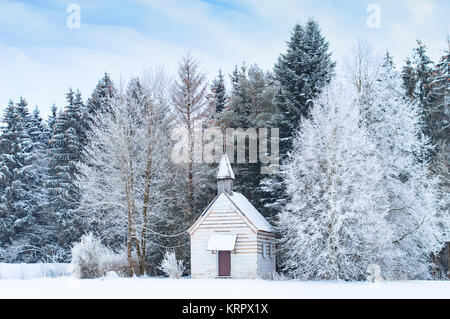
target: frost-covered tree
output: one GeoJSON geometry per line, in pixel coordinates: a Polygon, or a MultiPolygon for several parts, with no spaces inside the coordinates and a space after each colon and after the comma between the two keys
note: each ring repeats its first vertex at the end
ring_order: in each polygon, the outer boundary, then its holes
{"type": "Polygon", "coordinates": [[[94,90],[91,95],[86,104],[86,109],[89,119],[92,119],[96,114],[107,110],[115,93],[115,87],[113,82],[109,74],[105,72],[103,77],[99,80],[94,90]]]}
{"type": "Polygon", "coordinates": [[[156,74],[140,79],[135,78],[131,81],[126,91],[119,89],[107,109],[100,113],[95,117],[88,136],[88,144],[83,153],[87,161],[79,164],[78,184],[81,190],[81,208],[79,212],[86,229],[97,232],[104,242],[116,250],[121,249],[125,243],[129,264],[130,275],[134,274],[133,255],[136,254],[139,265],[139,274],[144,274],[147,270],[146,262],[148,258],[147,252],[153,245],[149,238],[156,230],[155,223],[167,217],[168,211],[173,208],[172,199],[167,195],[172,185],[170,178],[173,173],[170,160],[170,136],[171,114],[168,110],[167,81],[163,74],[156,74]]]}
{"type": "Polygon", "coordinates": [[[387,270],[394,255],[392,248],[393,235],[385,219],[386,211],[386,195],[382,182],[382,173],[375,146],[370,140],[366,128],[360,125],[360,118],[358,96],[355,92],[333,83],[315,102],[308,119],[304,118],[301,123],[300,130],[294,141],[294,148],[283,168],[289,201],[279,216],[278,227],[281,237],[282,266],[289,274],[303,279],[352,280],[365,280],[369,265],[376,264],[387,270]]]}
{"type": "Polygon", "coordinates": [[[68,259],[71,244],[78,239],[80,230],[74,219],[74,210],[78,208],[79,202],[79,191],[75,183],[75,177],[78,172],[77,165],[82,159],[83,142],[86,138],[86,133],[84,123],[83,104],[79,92],[75,93],[71,88],[66,96],[67,104],[63,111],[58,114],[51,136],[50,145],[48,178],[45,184],[47,191],[47,199],[46,206],[49,213],[55,214],[58,221],[58,240],[59,244],[67,254],[63,259],[68,259]]]}
{"type": "Polygon", "coordinates": [[[9,195],[15,176],[15,171],[18,166],[17,160],[13,154],[17,151],[16,142],[17,138],[16,136],[17,132],[16,128],[17,124],[15,116],[15,107],[13,101],[10,101],[4,112],[3,119],[3,123],[0,148],[1,146],[0,160],[1,164],[0,168],[1,170],[0,179],[1,183],[0,214],[0,241],[1,245],[0,256],[2,261],[7,261],[5,247],[11,243],[14,234],[13,225],[15,221],[15,214],[11,210],[11,204],[9,199],[9,195]]]}
{"type": "Polygon", "coordinates": [[[26,261],[26,262],[44,260],[46,256],[45,246],[48,242],[49,237],[48,220],[43,211],[41,205],[44,200],[45,193],[42,187],[46,174],[46,153],[45,134],[46,128],[37,110],[29,114],[26,100],[22,98],[15,106],[11,101],[5,112],[1,141],[1,152],[0,161],[1,171],[0,175],[1,185],[1,195],[0,199],[1,209],[1,219],[0,223],[2,230],[1,243],[5,250],[0,258],[5,261],[11,262],[26,261]]]}
{"type": "MultiPolygon", "coordinates": [[[[279,128],[279,149],[281,166],[286,156],[292,149],[292,140],[302,117],[308,116],[314,99],[330,81],[334,73],[335,64],[331,59],[328,43],[323,36],[317,22],[313,20],[308,20],[305,26],[298,24],[294,26],[287,47],[286,53],[281,54],[274,69],[276,79],[279,83],[279,90],[274,100],[279,111],[272,119],[270,127],[279,128]]],[[[280,176],[276,174],[263,180],[260,189],[263,194],[260,204],[268,210],[264,214],[273,216],[284,204],[286,196],[285,187],[280,176]]]]}
{"type": "Polygon", "coordinates": [[[43,120],[40,116],[39,109],[36,107],[30,117],[29,122],[29,134],[32,142],[31,161],[29,168],[29,175],[28,184],[30,191],[30,196],[35,210],[34,223],[27,231],[27,235],[36,251],[30,250],[34,252],[33,261],[54,261],[53,259],[57,250],[54,240],[55,240],[54,224],[55,220],[54,215],[48,213],[45,206],[47,192],[43,186],[48,177],[48,139],[49,129],[43,120]]]}
{"type": "Polygon", "coordinates": [[[430,148],[429,139],[422,134],[422,129],[419,104],[404,98],[401,75],[395,70],[392,58],[387,54],[370,97],[364,108],[367,114],[363,114],[372,141],[376,146],[383,173],[383,183],[389,197],[389,207],[387,213],[387,219],[395,237],[394,242],[399,255],[393,265],[398,277],[419,278],[428,278],[430,273],[430,254],[439,251],[443,244],[444,233],[449,227],[448,221],[439,209],[440,204],[437,195],[437,179],[430,176],[427,154],[430,148]]]}

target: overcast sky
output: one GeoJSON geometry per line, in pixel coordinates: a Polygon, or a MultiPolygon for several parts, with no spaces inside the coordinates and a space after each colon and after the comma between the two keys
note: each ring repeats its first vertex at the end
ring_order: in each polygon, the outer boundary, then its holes
{"type": "Polygon", "coordinates": [[[279,54],[285,50],[285,43],[289,38],[291,28],[296,23],[303,23],[310,17],[314,17],[319,23],[333,53],[333,58],[339,63],[359,37],[372,41],[374,47],[381,52],[389,49],[395,57],[397,65],[401,65],[414,47],[416,38],[423,39],[433,60],[437,60],[445,47],[449,26],[450,0],[323,0],[319,1],[305,0],[175,0],[69,0],[34,0],[22,1],[0,0],[0,108],[2,112],[9,99],[17,100],[21,95],[26,98],[31,108],[38,105],[43,115],[48,115],[51,104],[55,103],[60,108],[64,106],[64,95],[70,87],[81,90],[84,98],[88,97],[98,80],[106,70],[111,74],[115,80],[128,78],[149,68],[163,66],[170,73],[174,71],[177,61],[189,51],[200,60],[202,69],[213,79],[220,67],[227,74],[231,72],[234,65],[245,60],[247,64],[257,63],[266,70],[271,69],[279,54]],[[70,4],[79,5],[81,15],[81,28],[68,28],[67,19],[73,12],[66,12],[70,4]],[[367,19],[376,12],[367,8],[374,3],[380,10],[380,28],[368,28],[367,19]]]}

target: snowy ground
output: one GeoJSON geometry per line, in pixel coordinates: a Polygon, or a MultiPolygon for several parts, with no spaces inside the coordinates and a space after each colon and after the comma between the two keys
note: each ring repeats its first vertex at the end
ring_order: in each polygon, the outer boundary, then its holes
{"type": "Polygon", "coordinates": [[[253,299],[300,298],[437,298],[450,298],[450,281],[430,282],[413,281],[405,282],[359,283],[329,282],[272,281],[256,280],[210,279],[201,280],[195,279],[137,278],[114,278],[87,280],[80,280],[69,277],[47,278],[24,280],[0,279],[0,298],[132,298],[191,299],[202,298],[213,299],[218,298],[231,299],[249,298],[253,299]]]}

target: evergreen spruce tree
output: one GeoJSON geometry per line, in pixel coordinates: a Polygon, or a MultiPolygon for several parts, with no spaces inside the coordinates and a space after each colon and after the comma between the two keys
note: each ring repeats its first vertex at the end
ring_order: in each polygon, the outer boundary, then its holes
{"type": "MultiPolygon", "coordinates": [[[[253,202],[256,207],[259,204],[258,195],[256,191],[262,178],[265,176],[261,174],[262,164],[257,157],[251,163],[250,158],[249,150],[251,134],[258,134],[259,128],[268,128],[271,117],[276,113],[276,108],[273,102],[273,98],[275,94],[275,87],[273,84],[272,74],[263,72],[259,66],[255,65],[248,67],[244,65],[239,69],[236,67],[232,77],[233,88],[231,95],[229,107],[220,114],[219,120],[225,128],[241,129],[241,134],[250,129],[249,134],[245,137],[246,141],[245,154],[245,163],[237,163],[238,157],[235,153],[228,156],[232,159],[236,178],[236,190],[242,193],[253,202]]],[[[256,140],[256,146],[260,143],[257,136],[255,136],[256,140]]]]}
{"type": "Polygon", "coordinates": [[[46,122],[47,132],[46,137],[45,135],[47,145],[49,146],[50,145],[49,142],[52,136],[55,126],[57,119],[57,114],[58,110],[55,104],[53,104],[51,108],[51,113],[48,117],[46,122]]]}
{"type": "MultiPolygon", "coordinates": [[[[302,117],[307,117],[312,106],[313,99],[319,95],[323,89],[330,81],[334,73],[335,64],[331,59],[331,54],[328,49],[328,43],[322,35],[318,23],[310,19],[305,26],[297,24],[293,29],[286,53],[281,55],[275,67],[275,73],[276,79],[279,83],[279,90],[274,100],[279,111],[272,119],[271,126],[279,129],[279,145],[280,163],[283,164],[288,152],[292,150],[292,141],[295,133],[298,129],[302,117]]],[[[262,194],[260,207],[265,207],[262,213],[267,216],[274,216],[285,203],[285,187],[279,174],[275,174],[263,180],[259,190],[262,194]]]]}
{"type": "Polygon", "coordinates": [[[15,220],[14,213],[10,211],[10,204],[8,201],[8,195],[14,176],[14,170],[17,166],[16,160],[12,153],[15,152],[14,146],[16,139],[16,123],[14,115],[14,109],[15,109],[13,101],[10,101],[5,110],[2,121],[3,123],[0,147],[0,188],[0,204],[1,202],[0,211],[0,260],[4,262],[8,261],[5,248],[10,245],[13,238],[14,232],[12,226],[15,220]]]}
{"type": "Polygon", "coordinates": [[[227,105],[227,95],[225,86],[224,77],[221,70],[220,69],[217,78],[213,80],[211,87],[212,99],[212,103],[214,104],[214,108],[216,115],[216,117],[222,113],[225,109],[227,105]]]}
{"type": "Polygon", "coordinates": [[[433,103],[430,109],[429,120],[430,137],[433,143],[437,145],[439,148],[444,147],[443,144],[449,144],[450,128],[450,45],[448,41],[449,48],[447,48],[440,60],[436,65],[433,71],[433,74],[431,78],[431,99],[433,103]]]}
{"type": "Polygon", "coordinates": [[[410,100],[414,100],[415,96],[415,89],[417,81],[415,77],[415,73],[414,68],[412,64],[411,59],[408,58],[406,61],[406,65],[403,68],[402,72],[403,88],[404,88],[406,97],[410,99],[410,100]]]}
{"type": "Polygon", "coordinates": [[[413,62],[415,67],[415,73],[417,82],[416,86],[416,90],[415,94],[418,99],[422,105],[423,108],[426,103],[429,97],[429,93],[431,88],[431,80],[433,63],[427,54],[426,50],[426,46],[419,40],[417,40],[417,48],[414,49],[414,58],[413,62]]]}
{"type": "Polygon", "coordinates": [[[37,249],[27,249],[32,254],[31,258],[35,261],[52,261],[54,250],[54,216],[46,211],[45,207],[46,195],[46,191],[43,185],[48,177],[48,128],[40,116],[37,106],[30,117],[29,124],[29,133],[32,143],[31,162],[29,166],[28,179],[28,185],[30,193],[30,197],[34,210],[34,222],[27,231],[27,236],[31,245],[37,249]]]}
{"type": "Polygon", "coordinates": [[[95,115],[104,110],[107,110],[109,106],[116,91],[114,84],[109,74],[105,72],[104,76],[100,79],[90,98],[88,100],[86,106],[88,117],[91,118],[95,115]]]}
{"type": "Polygon", "coordinates": [[[69,249],[72,242],[78,238],[79,229],[77,229],[74,214],[79,202],[79,194],[77,186],[75,182],[75,177],[78,171],[77,166],[78,162],[82,159],[83,140],[85,137],[84,117],[82,106],[81,97],[79,93],[75,94],[71,88],[66,95],[67,104],[62,113],[58,114],[53,133],[50,142],[49,177],[46,184],[48,193],[48,200],[47,204],[48,210],[56,216],[59,229],[58,234],[58,243],[65,253],[69,253],[69,249]]]}
{"type": "Polygon", "coordinates": [[[48,237],[46,225],[43,224],[41,204],[45,195],[42,189],[42,182],[45,177],[46,168],[44,136],[46,128],[36,109],[31,116],[28,111],[27,102],[22,98],[15,106],[11,101],[7,108],[3,120],[5,125],[2,130],[1,149],[1,175],[1,196],[0,201],[1,209],[0,226],[4,232],[0,239],[5,250],[2,254],[1,259],[10,262],[26,261],[26,262],[42,260],[46,257],[43,251],[43,243],[48,237]]]}
{"type": "MultiPolygon", "coordinates": [[[[417,40],[417,46],[413,51],[413,55],[412,60],[408,59],[402,73],[403,85],[406,97],[413,101],[419,103],[423,123],[423,133],[428,136],[433,135],[433,104],[434,106],[433,96],[431,91],[432,87],[433,69],[433,63],[427,54],[426,47],[421,40],[417,40]]],[[[430,150],[431,157],[435,153],[430,150]]]]}
{"type": "MultiPolygon", "coordinates": [[[[450,172],[449,168],[450,156],[450,64],[450,42],[447,38],[447,44],[448,48],[444,51],[444,54],[436,65],[431,82],[431,93],[433,103],[430,116],[431,132],[431,141],[436,147],[432,158],[431,169],[433,173],[439,180],[439,187],[438,185],[439,194],[442,204],[440,208],[442,214],[450,220],[448,206],[450,190],[450,172]]],[[[439,255],[439,265],[440,271],[435,273],[436,277],[444,278],[449,276],[450,252],[450,235],[448,233],[446,249],[443,249],[439,255]]]]}

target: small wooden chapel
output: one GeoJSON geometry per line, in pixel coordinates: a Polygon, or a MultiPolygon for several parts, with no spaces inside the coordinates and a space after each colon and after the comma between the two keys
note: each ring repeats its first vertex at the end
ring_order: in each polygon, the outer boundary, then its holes
{"type": "Polygon", "coordinates": [[[202,213],[196,221],[188,230],[191,240],[191,278],[256,278],[274,272],[276,263],[275,238],[272,227],[250,202],[241,194],[232,190],[235,177],[226,153],[220,160],[217,177],[218,194],[202,213]]]}

